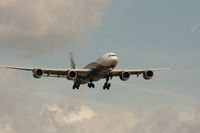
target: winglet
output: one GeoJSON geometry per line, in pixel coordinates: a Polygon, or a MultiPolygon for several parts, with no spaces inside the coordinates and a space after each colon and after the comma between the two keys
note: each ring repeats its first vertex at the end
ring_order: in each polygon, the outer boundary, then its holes
{"type": "Polygon", "coordinates": [[[72,69],[76,69],[76,66],[75,61],[73,55],[73,53],[71,52],[69,52],[70,58],[71,67],[72,69]]]}

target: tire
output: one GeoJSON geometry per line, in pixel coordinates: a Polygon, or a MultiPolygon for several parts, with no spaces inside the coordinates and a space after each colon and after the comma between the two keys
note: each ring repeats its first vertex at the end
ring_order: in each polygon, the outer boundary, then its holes
{"type": "Polygon", "coordinates": [[[93,84],[90,85],[92,86],[90,87],[95,88],[95,85],[93,84]]]}
{"type": "Polygon", "coordinates": [[[88,82],[88,87],[91,88],[91,84],[89,83],[88,82]]]}
{"type": "Polygon", "coordinates": [[[111,83],[108,83],[107,88],[110,88],[111,87],[111,83]]]}
{"type": "Polygon", "coordinates": [[[103,87],[103,90],[107,89],[106,88],[105,84],[103,87]]]}
{"type": "Polygon", "coordinates": [[[72,88],[73,88],[74,91],[75,87],[74,84],[72,88]]]}

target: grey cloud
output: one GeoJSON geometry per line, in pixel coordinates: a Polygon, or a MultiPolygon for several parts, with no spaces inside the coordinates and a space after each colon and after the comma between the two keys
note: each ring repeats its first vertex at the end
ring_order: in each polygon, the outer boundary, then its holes
{"type": "Polygon", "coordinates": [[[57,48],[62,49],[66,45],[68,45],[84,36],[90,30],[94,28],[98,28],[102,23],[102,18],[105,12],[105,10],[112,2],[112,0],[50,0],[1,0],[0,3],[0,48],[12,50],[19,50],[19,52],[27,51],[27,53],[34,52],[41,53],[48,50],[52,50],[57,48]]]}

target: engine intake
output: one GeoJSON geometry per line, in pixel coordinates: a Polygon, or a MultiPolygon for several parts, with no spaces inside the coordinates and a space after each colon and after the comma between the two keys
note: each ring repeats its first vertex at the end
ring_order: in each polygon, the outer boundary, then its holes
{"type": "Polygon", "coordinates": [[[130,76],[130,73],[125,71],[121,73],[120,78],[122,81],[126,81],[129,80],[130,76]]]}
{"type": "Polygon", "coordinates": [[[43,76],[44,72],[42,69],[35,69],[33,72],[33,77],[36,78],[41,78],[43,76]]]}
{"type": "Polygon", "coordinates": [[[77,72],[73,71],[69,71],[67,74],[67,79],[70,80],[75,80],[77,77],[77,72]]]}
{"type": "Polygon", "coordinates": [[[152,79],[152,78],[154,75],[153,71],[149,70],[148,70],[143,73],[143,77],[145,80],[149,80],[152,79]]]}

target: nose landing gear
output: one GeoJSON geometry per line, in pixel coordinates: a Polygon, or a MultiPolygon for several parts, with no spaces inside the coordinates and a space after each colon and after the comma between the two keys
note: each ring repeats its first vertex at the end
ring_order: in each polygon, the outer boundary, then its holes
{"type": "Polygon", "coordinates": [[[111,85],[111,83],[105,83],[103,87],[103,90],[107,89],[108,91],[110,89],[111,85]]]}
{"type": "Polygon", "coordinates": [[[89,88],[95,88],[95,84],[94,84],[91,82],[89,82],[88,85],[89,88]]]}

